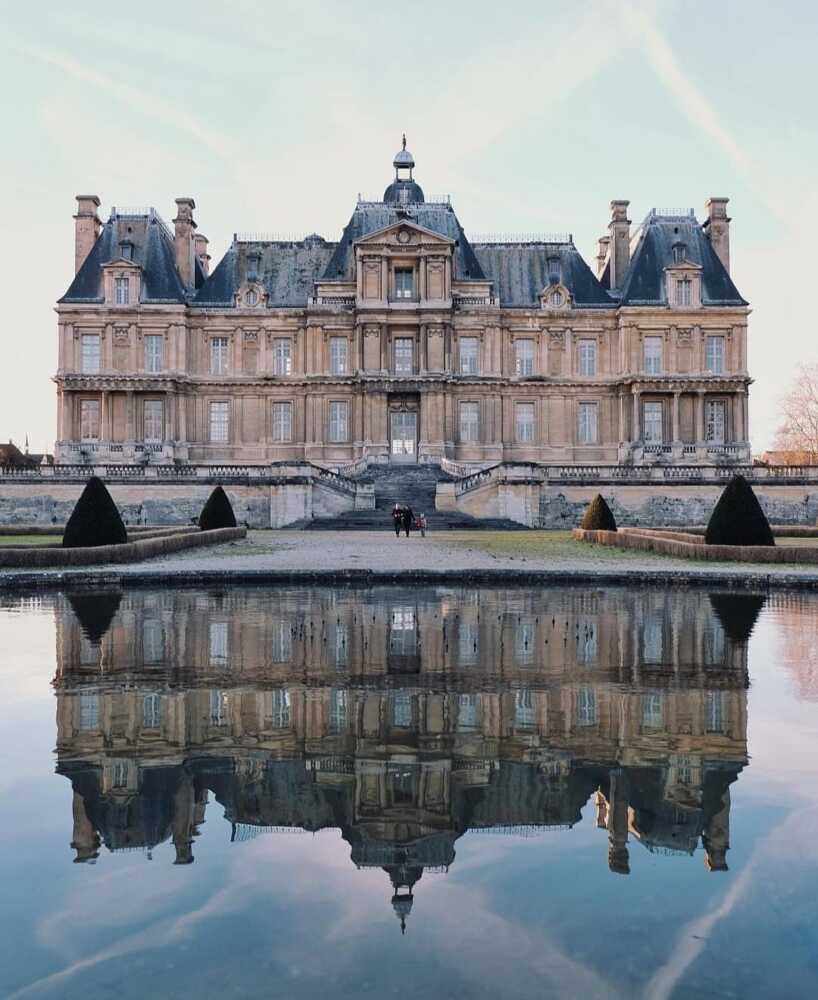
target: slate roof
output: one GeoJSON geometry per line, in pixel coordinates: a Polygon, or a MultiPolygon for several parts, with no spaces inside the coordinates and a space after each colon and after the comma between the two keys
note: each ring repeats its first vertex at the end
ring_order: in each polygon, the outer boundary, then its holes
{"type": "MultiPolygon", "coordinates": [[[[114,212],[105,224],[99,237],[65,294],[59,301],[65,303],[100,302],[104,299],[102,285],[102,265],[121,258],[121,242],[126,241],[133,245],[133,261],[142,267],[140,302],[147,303],[186,302],[186,295],[176,269],[173,236],[158,214],[152,209],[142,214],[121,214],[114,212]]],[[[197,281],[201,281],[203,276],[197,260],[197,281]]]]}
{"type": "Polygon", "coordinates": [[[674,263],[673,246],[679,243],[684,244],[684,259],[701,266],[702,305],[744,306],[748,304],[741,296],[694,215],[678,216],[663,216],[652,212],[645,220],[637,237],[637,243],[621,293],[621,305],[649,305],[666,304],[666,286],[664,269],[674,263]]]}
{"type": "Polygon", "coordinates": [[[233,306],[235,294],[247,278],[250,258],[257,254],[257,279],[264,287],[268,296],[268,307],[304,307],[313,292],[313,283],[321,278],[337,246],[314,234],[301,241],[234,241],[216,268],[203,283],[191,305],[195,307],[216,306],[233,306]]]}
{"type": "Polygon", "coordinates": [[[572,295],[574,306],[578,308],[612,308],[615,303],[598,281],[572,242],[558,243],[532,242],[528,243],[475,243],[473,249],[485,275],[494,282],[495,294],[503,307],[530,307],[539,305],[539,298],[544,288],[551,284],[553,274],[572,295]],[[559,257],[559,265],[556,271],[550,262],[559,257]]]}
{"type": "Polygon", "coordinates": [[[451,206],[447,203],[414,203],[400,206],[382,202],[359,202],[323,275],[324,279],[353,280],[354,254],[352,248],[354,242],[371,233],[378,231],[403,220],[409,221],[441,235],[455,242],[454,262],[455,279],[486,279],[469,241],[451,206]]]}

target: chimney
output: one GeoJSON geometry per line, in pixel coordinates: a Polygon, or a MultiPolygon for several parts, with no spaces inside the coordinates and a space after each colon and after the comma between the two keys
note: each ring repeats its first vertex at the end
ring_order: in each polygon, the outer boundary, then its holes
{"type": "Polygon", "coordinates": [[[194,234],[196,226],[193,216],[195,205],[194,199],[182,197],[174,200],[177,206],[177,215],[174,219],[175,233],[174,241],[176,265],[181,282],[185,288],[192,288],[194,284],[194,234]]]}
{"type": "Polygon", "coordinates": [[[597,264],[597,278],[601,279],[607,263],[610,243],[610,237],[606,235],[599,238],[598,243],[598,253],[596,258],[597,264]]]}
{"type": "Polygon", "coordinates": [[[204,235],[196,233],[193,238],[194,246],[194,254],[198,259],[203,272],[205,276],[209,275],[209,263],[211,258],[207,251],[209,241],[204,235]]]}
{"type": "Polygon", "coordinates": [[[615,200],[610,202],[611,214],[611,220],[609,224],[610,242],[609,246],[610,262],[610,287],[618,289],[623,286],[630,262],[630,221],[627,217],[628,200],[615,200]]]}
{"type": "Polygon", "coordinates": [[[703,225],[704,232],[709,239],[714,250],[729,274],[730,268],[729,225],[731,220],[728,216],[726,206],[730,198],[722,197],[711,197],[706,202],[705,209],[707,217],[703,225]]]}
{"type": "Polygon", "coordinates": [[[94,245],[100,233],[102,224],[97,214],[97,210],[100,204],[100,199],[95,195],[76,195],[77,213],[74,217],[75,223],[75,274],[78,272],[94,245]]]}

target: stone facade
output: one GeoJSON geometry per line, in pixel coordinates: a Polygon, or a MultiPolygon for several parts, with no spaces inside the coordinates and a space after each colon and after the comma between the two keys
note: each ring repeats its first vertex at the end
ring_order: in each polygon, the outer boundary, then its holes
{"type": "Polygon", "coordinates": [[[301,460],[340,465],[357,461],[600,463],[713,463],[748,460],[747,304],[729,278],[729,221],[725,199],[709,199],[703,225],[690,212],[654,211],[633,231],[624,201],[611,202],[611,219],[592,273],[568,235],[526,240],[469,240],[449,202],[429,203],[412,175],[415,162],[405,148],[395,158],[396,178],[378,202],[359,201],[338,242],[313,235],[297,242],[238,235],[211,274],[206,238],[196,232],[193,199],[179,197],[172,231],[153,210],[114,210],[105,224],[97,217],[97,196],[79,196],[76,220],[76,278],[57,306],[59,333],[57,462],[264,463],[301,460]]]}

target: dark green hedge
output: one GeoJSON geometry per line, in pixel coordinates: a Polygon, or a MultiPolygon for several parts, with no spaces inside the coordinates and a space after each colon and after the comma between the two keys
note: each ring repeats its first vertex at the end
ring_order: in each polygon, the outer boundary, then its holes
{"type": "Polygon", "coordinates": [[[615,519],[607,503],[601,495],[597,494],[590,503],[584,515],[580,527],[585,530],[597,530],[616,531],[617,527],[615,519]]]}
{"type": "Polygon", "coordinates": [[[201,530],[211,530],[223,528],[233,528],[237,527],[235,516],[229,499],[221,486],[217,486],[212,492],[205,504],[199,517],[199,526],[201,530]]]}
{"type": "Polygon", "coordinates": [[[63,535],[62,546],[66,548],[80,548],[122,544],[127,543],[127,532],[117,507],[104,484],[98,477],[92,477],[87,483],[66,525],[63,535]]]}
{"type": "Polygon", "coordinates": [[[743,476],[735,475],[730,480],[721,495],[711,515],[705,534],[705,542],[710,545],[755,546],[774,546],[775,542],[769,523],[752,488],[743,476]]]}

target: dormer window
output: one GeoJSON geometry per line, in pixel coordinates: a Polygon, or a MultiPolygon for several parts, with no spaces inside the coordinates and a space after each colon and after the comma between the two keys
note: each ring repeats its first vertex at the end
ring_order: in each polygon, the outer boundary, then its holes
{"type": "Polygon", "coordinates": [[[677,306],[688,306],[692,305],[692,279],[686,278],[677,278],[675,282],[675,302],[677,306]]]}
{"type": "Polygon", "coordinates": [[[253,289],[251,289],[246,292],[245,297],[245,304],[250,307],[258,305],[258,293],[253,289]]]}
{"type": "Polygon", "coordinates": [[[395,268],[394,274],[395,294],[395,299],[413,299],[415,295],[414,270],[411,268],[395,268]]]}
{"type": "Polygon", "coordinates": [[[130,296],[130,279],[126,276],[120,276],[115,278],[115,304],[120,305],[125,305],[129,304],[130,296]]]}
{"type": "Polygon", "coordinates": [[[673,260],[674,264],[680,264],[685,260],[687,253],[687,246],[682,242],[675,242],[672,248],[673,260]]]}
{"type": "Polygon", "coordinates": [[[248,255],[247,260],[247,277],[248,281],[256,280],[258,276],[260,255],[253,253],[248,255]]]}
{"type": "Polygon", "coordinates": [[[563,293],[559,290],[555,290],[548,294],[548,305],[554,307],[560,307],[564,305],[565,299],[563,293]]]}
{"type": "Polygon", "coordinates": [[[133,252],[134,248],[132,243],[128,241],[124,241],[120,243],[120,258],[127,260],[133,260],[133,252]]]}
{"type": "Polygon", "coordinates": [[[549,284],[557,284],[561,279],[561,258],[558,256],[548,257],[547,264],[549,284]]]}

